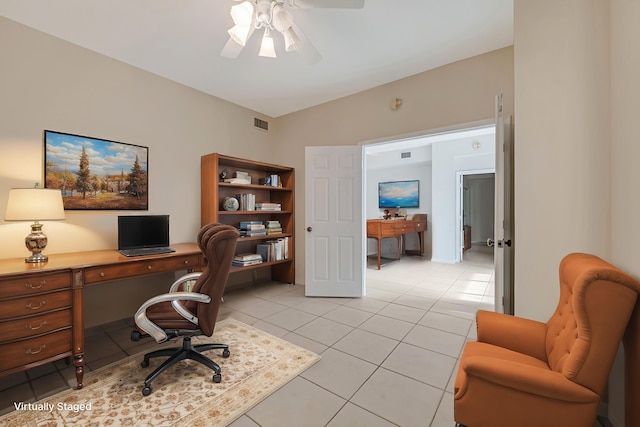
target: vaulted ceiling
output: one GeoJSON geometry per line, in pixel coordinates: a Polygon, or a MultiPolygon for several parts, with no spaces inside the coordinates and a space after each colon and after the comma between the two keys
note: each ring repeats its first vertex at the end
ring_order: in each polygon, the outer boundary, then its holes
{"type": "Polygon", "coordinates": [[[281,34],[274,35],[277,58],[258,57],[262,31],[256,31],[237,59],[222,58],[220,53],[228,39],[227,30],[234,25],[228,10],[237,2],[230,0],[0,0],[0,15],[70,42],[269,116],[276,117],[336,99],[466,58],[508,46],[513,43],[513,0],[366,0],[363,9],[289,9],[296,24],[322,55],[322,60],[310,65],[297,52],[285,53],[281,34]]]}

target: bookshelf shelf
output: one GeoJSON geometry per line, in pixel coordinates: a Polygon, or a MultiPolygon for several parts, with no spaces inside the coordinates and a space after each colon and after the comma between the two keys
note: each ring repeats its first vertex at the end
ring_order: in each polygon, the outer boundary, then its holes
{"type": "Polygon", "coordinates": [[[294,197],[294,168],[234,157],[216,153],[201,156],[201,225],[217,222],[239,227],[241,221],[258,221],[265,223],[269,221],[279,221],[283,232],[264,236],[255,236],[239,237],[235,254],[244,253],[256,253],[256,245],[277,239],[287,239],[288,258],[286,259],[239,267],[233,265],[231,272],[261,269],[270,269],[270,279],[293,284],[295,280],[294,197]],[[278,203],[282,210],[245,210],[227,211],[223,209],[223,200],[228,197],[240,198],[244,194],[251,194],[256,203],[278,203]],[[222,182],[222,178],[235,178],[237,172],[244,172],[250,176],[251,184],[222,182]],[[273,175],[277,176],[278,186],[262,185],[257,181],[273,175]]]}

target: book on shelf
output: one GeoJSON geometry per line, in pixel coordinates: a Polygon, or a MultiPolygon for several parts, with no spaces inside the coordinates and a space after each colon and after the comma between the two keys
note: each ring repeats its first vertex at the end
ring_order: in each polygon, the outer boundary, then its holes
{"type": "Polygon", "coordinates": [[[236,254],[233,259],[236,260],[241,261],[245,261],[261,259],[260,255],[255,253],[239,253],[241,254],[236,254]]]}
{"type": "Polygon", "coordinates": [[[251,179],[249,178],[225,178],[223,182],[227,183],[236,184],[251,184],[251,179]]]}
{"type": "Polygon", "coordinates": [[[278,234],[282,234],[282,228],[267,228],[266,231],[266,235],[278,234]]]}
{"type": "Polygon", "coordinates": [[[260,254],[254,253],[242,253],[234,256],[232,263],[232,265],[237,266],[246,266],[258,264],[262,262],[262,258],[260,254]]]}
{"type": "Polygon", "coordinates": [[[281,204],[279,203],[272,203],[263,202],[259,203],[255,203],[255,209],[258,210],[265,210],[280,211],[281,209],[281,204]]]}
{"type": "Polygon", "coordinates": [[[250,178],[250,176],[248,172],[244,171],[235,171],[234,173],[234,177],[239,178],[251,179],[250,178]]]}
{"type": "Polygon", "coordinates": [[[263,262],[261,258],[256,260],[241,261],[239,260],[233,260],[232,263],[233,266],[242,267],[259,264],[263,262]]]}
{"type": "Polygon", "coordinates": [[[263,225],[263,223],[262,221],[254,220],[250,220],[248,221],[241,221],[239,224],[239,228],[242,229],[246,230],[247,229],[251,226],[259,225],[263,225]]]}

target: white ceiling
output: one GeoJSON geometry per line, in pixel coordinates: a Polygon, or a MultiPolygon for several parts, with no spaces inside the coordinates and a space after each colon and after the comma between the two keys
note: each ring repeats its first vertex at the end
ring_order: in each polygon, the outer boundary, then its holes
{"type": "Polygon", "coordinates": [[[276,117],[352,94],[459,60],[511,45],[513,41],[513,0],[366,0],[364,9],[303,9],[291,10],[295,22],[322,55],[322,61],[310,66],[296,52],[285,53],[280,33],[274,35],[278,59],[257,57],[261,32],[255,32],[238,59],[221,58],[219,54],[228,39],[227,30],[234,24],[228,12],[234,0],[0,0],[0,15],[113,58],[269,116],[276,117]]]}

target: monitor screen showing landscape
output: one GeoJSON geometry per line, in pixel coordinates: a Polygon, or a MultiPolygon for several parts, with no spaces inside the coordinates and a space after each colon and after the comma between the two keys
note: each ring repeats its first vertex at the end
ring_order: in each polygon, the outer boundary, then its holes
{"type": "Polygon", "coordinates": [[[401,181],[381,182],[378,184],[379,208],[419,208],[419,180],[411,180],[409,181],[401,181]]]}

